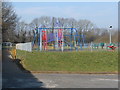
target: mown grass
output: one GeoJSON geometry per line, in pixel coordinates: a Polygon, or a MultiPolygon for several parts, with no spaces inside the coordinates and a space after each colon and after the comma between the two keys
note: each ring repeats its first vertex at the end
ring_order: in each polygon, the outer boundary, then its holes
{"type": "Polygon", "coordinates": [[[81,72],[114,72],[118,70],[118,54],[117,52],[105,51],[99,51],[101,52],[95,51],[92,52],[88,51],[71,52],[39,52],[35,51],[33,52],[29,52],[17,50],[17,58],[22,59],[24,64],[24,66],[27,70],[34,71],[64,71],[81,72]]]}

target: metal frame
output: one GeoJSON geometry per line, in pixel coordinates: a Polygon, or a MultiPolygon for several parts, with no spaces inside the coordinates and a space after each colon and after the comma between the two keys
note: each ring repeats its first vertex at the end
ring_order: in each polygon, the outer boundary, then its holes
{"type": "MultiPolygon", "coordinates": [[[[34,35],[33,44],[32,42],[33,46],[34,46],[37,35],[38,35],[38,47],[39,45],[38,50],[42,51],[42,31],[43,31],[47,30],[45,31],[50,30],[54,30],[52,29],[57,30],[61,29],[62,31],[62,44],[61,51],[64,51],[64,47],[63,47],[65,40],[64,41],[64,36],[69,36],[70,38],[70,45],[71,49],[70,49],[72,52],[74,45],[73,47],[72,40],[73,36],[74,38],[74,42],[75,44],[76,45],[76,37],[79,37],[78,42],[80,46],[80,37],[83,41],[83,44],[85,40],[83,39],[85,39],[82,35],[78,35],[77,29],[75,28],[36,28],[37,31],[34,35]],[[68,29],[72,31],[70,33],[72,34],[68,35],[63,35],[63,33],[65,29],[68,29]],[[76,31],[76,35],[73,35],[74,29],[76,31]]],[[[56,39],[57,41],[55,42],[58,43],[58,40],[56,39]]],[[[52,33],[55,34],[55,33],[56,32],[52,33]]],[[[58,38],[58,37],[59,36],[55,37],[58,38]]],[[[75,48],[77,47],[75,45],[75,48]]],[[[57,33],[58,35],[58,30],[57,33]]],[[[56,45],[57,45],[58,44],[56,44],[56,45]]],[[[81,49],[81,46],[80,47],[81,49]]]]}

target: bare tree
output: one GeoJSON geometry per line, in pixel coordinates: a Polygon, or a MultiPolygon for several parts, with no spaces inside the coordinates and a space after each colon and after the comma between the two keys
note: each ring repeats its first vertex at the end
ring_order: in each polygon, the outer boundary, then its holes
{"type": "Polygon", "coordinates": [[[18,41],[19,42],[26,42],[27,38],[27,32],[29,32],[28,29],[28,24],[23,21],[18,23],[17,24],[16,30],[17,32],[16,33],[18,41]]]}
{"type": "Polygon", "coordinates": [[[9,41],[14,42],[14,33],[16,25],[16,24],[18,20],[17,16],[14,10],[13,11],[12,3],[8,2],[3,2],[2,5],[2,29],[3,37],[3,41],[9,41]]]}
{"type": "Polygon", "coordinates": [[[51,18],[47,16],[41,16],[39,19],[39,23],[40,21],[41,26],[46,27],[50,27],[51,25],[51,18]]]}
{"type": "Polygon", "coordinates": [[[77,26],[80,32],[81,31],[84,30],[82,31],[87,31],[91,30],[94,25],[91,21],[87,20],[79,20],[78,22],[78,26],[77,26]]]}
{"type": "Polygon", "coordinates": [[[33,28],[39,27],[40,25],[39,18],[35,18],[30,24],[32,27],[33,28]]]}
{"type": "Polygon", "coordinates": [[[2,29],[3,37],[3,41],[9,41],[14,42],[14,35],[16,24],[18,20],[17,15],[13,9],[12,4],[13,3],[7,2],[3,2],[2,5],[2,29]]]}
{"type": "MultiPolygon", "coordinates": [[[[42,17],[34,19],[29,25],[30,25],[29,30],[32,31],[34,31],[32,30],[36,27],[49,27],[53,28],[52,31],[52,33],[54,29],[57,25],[56,24],[58,21],[59,25],[57,26],[61,27],[68,28],[66,27],[77,28],[78,32],[79,35],[84,34],[85,36],[86,42],[92,42],[90,41],[95,42],[104,42],[106,40],[108,43],[108,39],[109,35],[107,30],[103,28],[96,28],[98,27],[94,25],[96,24],[93,24],[90,20],[82,19],[78,21],[73,18],[64,18],[60,17],[56,18],[57,17],[51,17],[53,18],[46,16],[42,16],[42,17]]],[[[71,33],[69,32],[71,31],[66,29],[64,32],[64,34],[70,35],[71,33]]],[[[69,42],[69,38],[67,37],[64,38],[68,39],[69,42]]],[[[115,42],[117,39],[113,38],[115,42]]],[[[30,31],[28,36],[30,35],[31,37],[30,31]]],[[[113,34],[113,37],[115,37],[115,34],[113,34]]],[[[72,33],[75,34],[75,32],[72,33]]],[[[79,38],[78,36],[77,38],[79,38]]]]}

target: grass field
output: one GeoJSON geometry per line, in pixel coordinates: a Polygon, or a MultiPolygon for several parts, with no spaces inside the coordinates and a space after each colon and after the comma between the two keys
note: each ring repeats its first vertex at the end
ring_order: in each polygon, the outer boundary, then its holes
{"type": "Polygon", "coordinates": [[[17,50],[17,58],[21,59],[24,67],[28,70],[33,71],[61,71],[78,72],[117,72],[118,68],[118,54],[117,52],[105,51],[99,51],[101,52],[95,51],[92,52],[88,51],[71,52],[39,52],[35,51],[33,52],[29,52],[17,50]]]}

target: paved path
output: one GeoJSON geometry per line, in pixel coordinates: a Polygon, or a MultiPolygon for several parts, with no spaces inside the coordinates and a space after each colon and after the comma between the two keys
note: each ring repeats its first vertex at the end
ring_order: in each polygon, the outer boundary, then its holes
{"type": "Polygon", "coordinates": [[[2,89],[2,54],[1,45],[0,48],[0,90],[2,89]]]}
{"type": "Polygon", "coordinates": [[[118,76],[114,74],[112,75],[105,75],[85,74],[39,74],[25,73],[14,63],[10,57],[9,53],[7,53],[4,49],[3,62],[3,88],[39,88],[43,87],[48,88],[117,88],[118,86],[118,76]]]}
{"type": "Polygon", "coordinates": [[[26,73],[22,72],[22,70],[14,63],[16,62],[12,62],[14,61],[10,58],[10,54],[5,50],[3,52],[2,70],[3,74],[2,72],[2,87],[5,88],[30,88],[28,87],[32,88],[30,87],[35,88],[39,88],[43,86],[43,84],[40,80],[39,82],[38,79],[34,77],[31,73],[26,73]]]}

